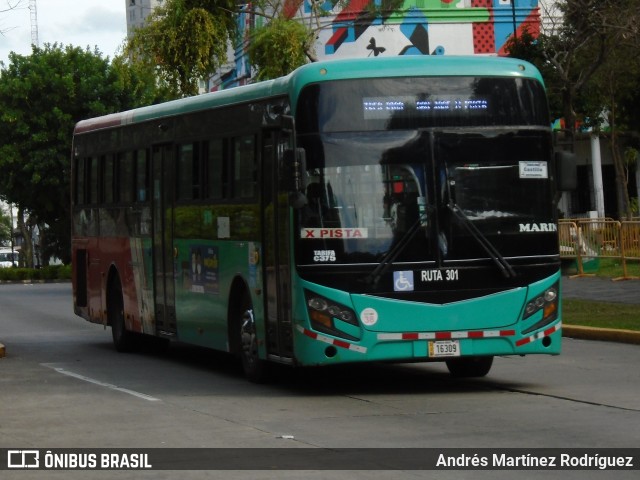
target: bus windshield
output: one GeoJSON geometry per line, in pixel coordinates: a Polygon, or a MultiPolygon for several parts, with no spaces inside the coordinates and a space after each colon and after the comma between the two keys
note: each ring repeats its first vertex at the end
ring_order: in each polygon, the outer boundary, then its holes
{"type": "MultiPolygon", "coordinates": [[[[306,110],[302,120],[299,140],[307,155],[306,205],[299,213],[297,259],[299,266],[332,265],[387,262],[392,251],[395,262],[422,262],[439,267],[456,262],[475,262],[496,256],[511,257],[553,254],[557,242],[554,235],[522,235],[522,230],[539,229],[554,232],[554,213],[551,206],[551,145],[545,118],[544,94],[534,85],[519,80],[435,79],[446,95],[431,95],[430,108],[417,109],[418,98],[430,98],[426,93],[421,95],[419,81],[407,82],[403,79],[378,81],[386,86],[386,97],[397,103],[374,102],[380,95],[346,82],[313,86],[302,95],[302,103],[318,105],[315,118],[306,110]],[[520,99],[521,110],[505,103],[503,98],[520,99]],[[332,95],[348,104],[341,108],[331,101],[332,95]],[[351,122],[347,122],[349,108],[357,113],[351,122]],[[497,252],[489,255],[485,241],[497,252]],[[487,93],[474,93],[479,84],[487,93]],[[400,96],[392,93],[408,86],[400,96]],[[433,110],[436,102],[441,102],[441,109],[433,110]],[[335,109],[325,108],[327,103],[335,109]]],[[[384,88],[373,81],[375,89],[384,88]]]]}

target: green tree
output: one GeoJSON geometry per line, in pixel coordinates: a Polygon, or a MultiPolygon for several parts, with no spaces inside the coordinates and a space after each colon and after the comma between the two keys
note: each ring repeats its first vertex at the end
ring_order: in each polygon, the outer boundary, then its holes
{"type": "Polygon", "coordinates": [[[300,22],[282,17],[278,17],[273,19],[268,23],[259,27],[252,33],[248,51],[251,64],[258,70],[256,78],[260,80],[271,79],[286,75],[298,67],[304,65],[310,59],[316,59],[311,55],[313,36],[305,26],[300,22]]]}
{"type": "MultiPolygon", "coordinates": [[[[251,63],[257,70],[257,80],[264,80],[284,76],[305,63],[318,61],[315,49],[315,43],[319,33],[322,29],[334,27],[324,19],[329,15],[328,6],[332,8],[346,6],[349,0],[310,1],[307,6],[311,9],[305,16],[296,16],[303,4],[303,0],[259,0],[252,3],[252,15],[257,18],[263,18],[252,31],[248,40],[248,52],[251,63]]],[[[385,18],[391,12],[396,12],[402,8],[405,0],[382,0],[378,2],[370,2],[366,7],[365,13],[355,21],[366,23],[377,17],[385,18]]]]}
{"type": "Polygon", "coordinates": [[[125,52],[134,62],[155,70],[159,82],[175,96],[185,96],[197,94],[199,79],[208,77],[227,61],[227,46],[235,38],[236,28],[235,20],[236,4],[235,0],[167,0],[164,4],[153,11],[145,26],[136,30],[125,46],[125,52]]]}
{"type": "Polygon", "coordinates": [[[0,63],[0,172],[0,197],[16,205],[17,224],[25,240],[23,248],[28,264],[33,259],[31,236],[36,225],[52,252],[65,261],[69,261],[70,251],[70,208],[69,185],[72,134],[76,121],[127,109],[160,100],[154,93],[154,82],[122,61],[110,63],[108,58],[103,58],[99,51],[48,43],[42,48],[32,47],[32,55],[26,56],[10,53],[8,66],[0,63]]]}
{"type": "Polygon", "coordinates": [[[595,72],[603,65],[608,46],[609,37],[599,20],[604,10],[611,7],[613,0],[560,0],[556,3],[557,11],[562,18],[536,38],[527,34],[508,40],[507,51],[510,56],[531,61],[540,69],[545,79],[553,115],[564,119],[570,138],[574,135],[576,122],[580,117],[582,94],[595,72]]]}
{"type": "Polygon", "coordinates": [[[610,0],[611,7],[602,11],[597,19],[607,34],[611,48],[607,51],[604,65],[594,76],[588,95],[592,103],[591,110],[600,113],[592,116],[600,121],[593,122],[596,129],[601,127],[600,122],[604,122],[604,131],[608,138],[616,174],[618,214],[620,218],[632,216],[637,209],[638,199],[631,198],[629,191],[629,179],[636,170],[636,179],[640,180],[637,173],[638,165],[638,150],[640,146],[640,59],[637,54],[640,44],[640,3],[636,0],[610,0]]]}
{"type": "MultiPolygon", "coordinates": [[[[257,70],[257,79],[264,80],[285,75],[305,63],[317,61],[315,43],[320,30],[333,27],[325,19],[329,13],[326,8],[347,5],[349,0],[310,1],[307,5],[312,10],[302,15],[303,0],[256,0],[252,2],[236,2],[232,0],[167,0],[163,7],[158,8],[152,13],[145,26],[136,31],[127,44],[125,52],[136,62],[145,64],[156,70],[159,80],[178,96],[192,95],[198,93],[198,79],[209,77],[228,61],[229,46],[248,52],[252,67],[257,70]],[[248,33],[236,31],[236,19],[239,14],[247,15],[252,26],[248,33]]],[[[404,0],[383,0],[369,3],[365,16],[373,18],[386,15],[401,8],[404,0]]]]}
{"type": "Polygon", "coordinates": [[[5,208],[0,207],[0,246],[10,245],[11,240],[12,226],[12,222],[10,216],[4,209],[5,208]]]}
{"type": "Polygon", "coordinates": [[[635,156],[629,154],[627,143],[620,140],[622,136],[636,136],[632,142],[638,143],[637,134],[640,123],[640,63],[636,52],[640,46],[640,4],[635,0],[562,0],[557,3],[561,20],[537,38],[528,35],[512,40],[509,46],[510,56],[532,61],[541,70],[546,82],[554,117],[564,117],[571,139],[574,133],[576,120],[598,132],[606,130],[616,171],[619,216],[628,215],[632,205],[628,191],[630,172],[635,166],[635,156]]]}

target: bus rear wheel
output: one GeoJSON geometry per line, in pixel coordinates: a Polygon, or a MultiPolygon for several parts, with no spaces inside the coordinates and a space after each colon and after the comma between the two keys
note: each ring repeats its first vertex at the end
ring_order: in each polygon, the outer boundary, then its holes
{"type": "Polygon", "coordinates": [[[267,367],[266,362],[259,357],[259,350],[256,324],[254,314],[249,295],[245,292],[242,297],[241,306],[239,310],[240,314],[239,323],[239,351],[243,369],[246,377],[253,382],[264,382],[267,378],[267,367]]]}
{"type": "Polygon", "coordinates": [[[482,377],[487,375],[491,369],[494,357],[492,356],[480,356],[476,357],[466,357],[447,360],[446,363],[448,369],[452,376],[459,378],[482,377]]]}
{"type": "Polygon", "coordinates": [[[128,352],[133,350],[135,341],[134,337],[134,333],[127,330],[125,325],[124,304],[121,284],[119,279],[116,277],[111,283],[108,294],[108,302],[107,309],[108,323],[111,325],[112,331],[113,344],[117,351],[122,352],[128,352]]]}

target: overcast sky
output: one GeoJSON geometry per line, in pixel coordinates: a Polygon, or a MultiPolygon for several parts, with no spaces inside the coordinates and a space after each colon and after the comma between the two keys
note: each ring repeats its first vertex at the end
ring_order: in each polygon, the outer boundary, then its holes
{"type": "MultiPolygon", "coordinates": [[[[84,48],[88,46],[92,49],[97,46],[104,56],[112,58],[126,37],[126,0],[37,0],[38,37],[41,48],[46,43],[52,44],[56,42],[84,48]]],[[[0,0],[0,11],[7,9],[7,4],[21,3],[21,7],[11,11],[0,13],[0,60],[7,64],[9,52],[13,51],[28,56],[31,52],[31,19],[28,0],[0,0]]]]}

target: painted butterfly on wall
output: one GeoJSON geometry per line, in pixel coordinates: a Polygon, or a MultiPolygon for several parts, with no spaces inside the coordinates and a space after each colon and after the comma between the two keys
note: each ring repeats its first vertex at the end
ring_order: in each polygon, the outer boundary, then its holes
{"type": "Polygon", "coordinates": [[[369,44],[367,47],[367,49],[372,51],[369,54],[370,57],[372,53],[373,55],[377,57],[380,53],[383,53],[386,49],[383,47],[379,47],[376,45],[376,41],[374,37],[373,36],[370,40],[369,44]]]}

